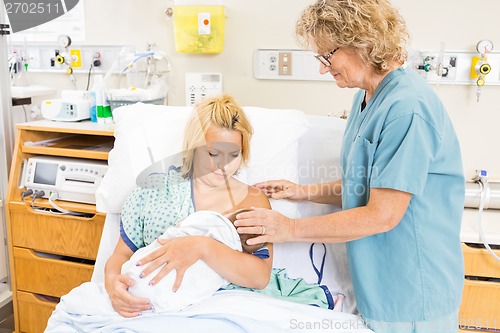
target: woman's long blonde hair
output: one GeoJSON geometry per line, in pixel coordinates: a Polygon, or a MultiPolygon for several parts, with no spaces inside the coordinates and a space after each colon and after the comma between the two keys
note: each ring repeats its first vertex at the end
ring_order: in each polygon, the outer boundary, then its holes
{"type": "Polygon", "coordinates": [[[193,172],[193,167],[194,149],[206,145],[205,135],[210,126],[216,126],[224,129],[236,131],[242,134],[242,147],[241,151],[242,157],[242,164],[246,164],[249,158],[250,150],[250,142],[253,130],[251,125],[241,106],[237,103],[233,97],[227,94],[213,97],[208,97],[196,105],[187,123],[183,143],[183,159],[182,172],[184,177],[191,177],[193,172]]]}

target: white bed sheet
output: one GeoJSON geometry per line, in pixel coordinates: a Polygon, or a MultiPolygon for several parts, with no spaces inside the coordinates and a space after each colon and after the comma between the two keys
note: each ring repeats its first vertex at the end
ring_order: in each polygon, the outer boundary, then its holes
{"type": "Polygon", "coordinates": [[[112,311],[111,303],[101,284],[91,283],[86,283],[72,291],[61,299],[48,323],[46,333],[91,332],[105,333],[110,332],[156,332],[160,333],[169,332],[214,332],[219,331],[228,332],[267,332],[271,333],[284,332],[346,332],[367,333],[372,331],[368,330],[360,318],[354,315],[280,300],[264,295],[246,291],[219,291],[211,297],[182,311],[167,313],[145,313],[141,316],[133,318],[125,318],[112,311]]]}

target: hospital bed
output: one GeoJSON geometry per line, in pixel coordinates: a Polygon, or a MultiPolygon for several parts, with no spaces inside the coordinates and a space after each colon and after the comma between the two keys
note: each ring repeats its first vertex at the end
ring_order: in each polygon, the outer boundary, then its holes
{"type": "MultiPolygon", "coordinates": [[[[284,332],[288,331],[369,332],[355,312],[355,302],[347,265],[345,244],[275,243],[273,267],[286,268],[291,278],[302,277],[308,282],[326,285],[333,294],[342,293],[345,298],[340,312],[289,302],[246,291],[219,291],[209,299],[176,314],[146,314],[138,318],[109,322],[97,332],[113,332],[121,329],[125,332],[166,332],[166,326],[173,332],[210,332],[218,330],[228,332],[284,332]]],[[[114,111],[115,126],[115,145],[109,156],[109,169],[97,193],[97,210],[107,214],[92,281],[96,284],[103,282],[105,261],[112,252],[119,237],[119,215],[123,202],[144,170],[158,171],[179,158],[184,127],[191,108],[186,107],[160,106],[139,104],[121,107],[114,111]]],[[[339,160],[341,140],[346,121],[338,118],[318,116],[308,116],[298,110],[282,110],[244,107],[254,129],[249,163],[237,173],[240,179],[249,184],[271,179],[286,179],[303,184],[331,180],[340,176],[339,160]]],[[[290,217],[318,215],[336,211],[339,207],[310,203],[295,203],[284,200],[270,201],[274,209],[290,217]]],[[[66,332],[73,324],[87,321],[85,311],[99,315],[99,308],[90,303],[87,308],[78,301],[78,297],[85,298],[86,290],[82,290],[71,298],[63,297],[61,302],[78,309],[60,320],[68,324],[52,328],[51,332],[66,332]]]]}

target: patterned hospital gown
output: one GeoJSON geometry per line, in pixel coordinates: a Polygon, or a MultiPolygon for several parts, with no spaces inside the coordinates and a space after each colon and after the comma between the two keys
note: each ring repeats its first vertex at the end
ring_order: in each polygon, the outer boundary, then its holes
{"type": "Polygon", "coordinates": [[[167,228],[186,218],[189,215],[195,212],[194,202],[192,196],[192,184],[190,180],[183,177],[179,167],[174,167],[172,165],[166,173],[155,173],[150,175],[144,183],[134,189],[126,200],[122,209],[120,223],[120,233],[122,238],[132,251],[134,252],[138,249],[148,245],[164,233],[167,228]]]}

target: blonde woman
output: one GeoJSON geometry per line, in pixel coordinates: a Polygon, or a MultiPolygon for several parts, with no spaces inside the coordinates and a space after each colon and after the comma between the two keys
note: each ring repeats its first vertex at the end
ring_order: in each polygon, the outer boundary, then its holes
{"type": "Polygon", "coordinates": [[[105,268],[105,287],[111,299],[113,308],[123,317],[132,317],[140,315],[142,311],[150,310],[152,305],[149,299],[133,296],[126,290],[135,282],[126,274],[121,274],[121,267],[137,250],[153,242],[157,237],[161,247],[141,260],[136,265],[145,266],[141,276],[145,278],[160,266],[165,265],[150,281],[152,288],[171,271],[175,269],[176,277],[172,289],[175,291],[182,287],[182,279],[187,269],[200,259],[212,269],[230,283],[249,288],[264,289],[269,282],[272,262],[272,243],[267,246],[268,254],[264,256],[240,252],[210,237],[204,236],[189,236],[166,239],[159,238],[169,226],[174,225],[196,211],[211,211],[226,214],[240,208],[251,207],[270,208],[269,201],[262,192],[237,180],[233,176],[248,159],[252,128],[241,107],[228,94],[206,99],[197,105],[186,127],[184,142],[184,154],[183,165],[178,167],[173,166],[165,173],[151,175],[141,187],[137,187],[130,195],[124,205],[121,216],[120,239],[105,268]]]}
{"type": "Polygon", "coordinates": [[[458,315],[464,278],[463,261],[459,234],[463,209],[465,186],[459,142],[445,109],[435,92],[412,68],[403,67],[407,55],[405,49],[409,36],[403,19],[388,0],[319,0],[305,9],[296,26],[296,32],[302,44],[316,52],[320,74],[331,74],[339,88],[357,88],[343,140],[341,156],[342,178],[334,182],[302,186],[285,181],[270,181],[256,185],[274,199],[303,200],[341,205],[343,210],[329,215],[290,220],[277,212],[264,209],[238,214],[236,224],[239,233],[255,233],[264,225],[266,233],[247,241],[251,243],[270,242],[347,242],[349,265],[359,312],[375,332],[419,333],[424,332],[458,332],[458,315]]]}

